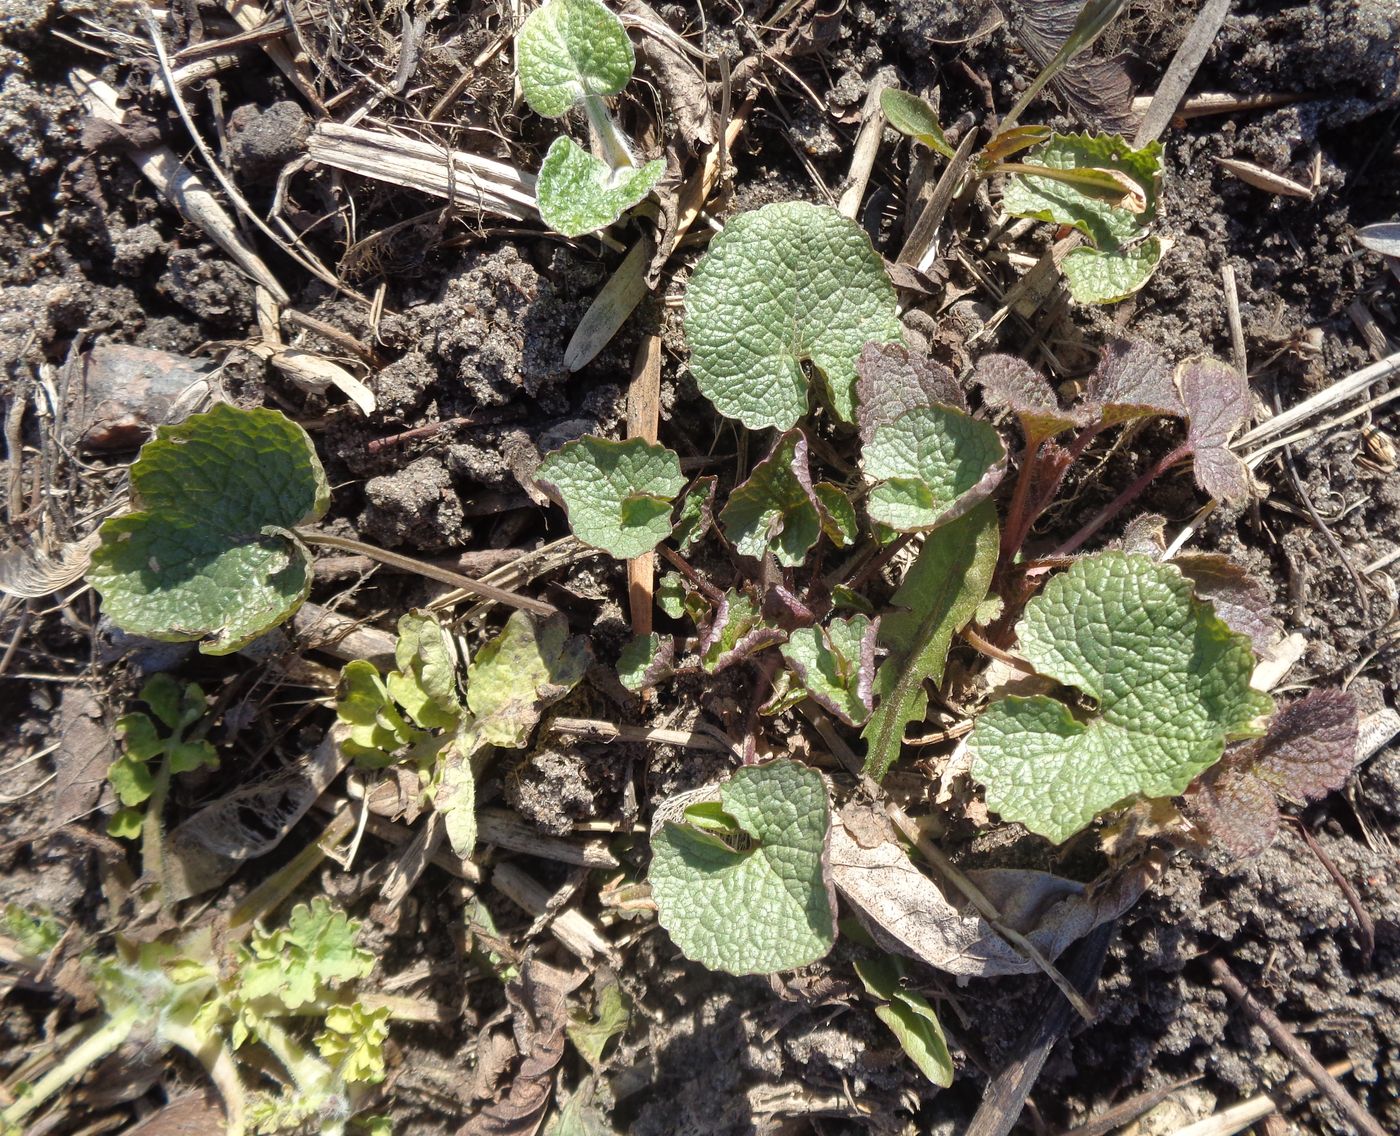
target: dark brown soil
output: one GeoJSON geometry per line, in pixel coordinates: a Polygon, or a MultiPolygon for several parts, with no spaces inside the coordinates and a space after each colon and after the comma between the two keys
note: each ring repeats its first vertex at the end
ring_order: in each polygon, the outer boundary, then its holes
{"type": "MultiPolygon", "coordinates": [[[[256,333],[254,287],[206,237],[152,190],[111,135],[85,121],[67,77],[81,65],[122,89],[148,131],[197,165],[182,124],[151,88],[139,19],[94,0],[11,0],[0,14],[0,388],[25,448],[6,465],[6,547],[82,537],[121,491],[128,453],[78,454],[57,444],[47,391],[59,392],[66,361],[95,344],[131,344],[221,361],[224,390],[239,403],[277,405],[310,428],[334,489],[333,526],[382,546],[437,558],[534,547],[568,532],[562,515],[533,496],[539,455],[585,433],[617,435],[625,423],[627,378],[642,334],[663,332],[662,439],[690,460],[736,452],[735,429],[717,419],[686,372],[678,312],[683,266],[586,368],[568,373],[564,346],[620,257],[589,240],[567,243],[533,228],[492,229],[415,192],[311,168],[289,175],[287,217],[308,246],[368,297],[383,289],[381,318],[315,280],[266,242],[256,242],[300,310],[373,347],[378,411],[367,420],[336,395],[310,395],[236,344],[256,333]],[[425,424],[451,421],[439,433],[377,448],[371,443],[425,424]]],[[[1193,120],[1167,130],[1163,228],[1172,245],[1154,279],[1135,299],[1107,309],[1074,309],[1047,327],[1070,380],[1084,375],[1105,335],[1126,328],[1174,357],[1231,353],[1221,268],[1235,269],[1253,389],[1263,409],[1290,405],[1396,347],[1400,326],[1396,278],[1352,239],[1358,226],[1400,216],[1400,20],[1393,0],[1238,0],[1191,90],[1296,96],[1292,105],[1193,120]],[[1312,200],[1271,195],[1228,175],[1218,158],[1247,160],[1318,188],[1312,200]],[[1383,342],[1368,345],[1355,319],[1369,311],[1383,342]]],[[[1294,1069],[1212,984],[1203,960],[1218,953],[1324,1062],[1350,1059],[1349,1089],[1388,1131],[1400,1127],[1400,747],[1371,757],[1344,791],[1297,813],[1375,924],[1370,956],[1343,891],[1290,823],[1271,850],[1248,862],[1183,855],[1118,927],[1097,994],[1098,1019],[1056,1049],[1033,1092],[1023,1131],[1067,1128],[1139,1092],[1198,1075],[1204,1099],[1226,1105],[1286,1082],[1294,1069]]],[[[619,975],[637,1010],[601,1081],[615,1130],[628,1133],[962,1132],[1042,994],[1040,979],[956,982],[929,970],[918,975],[956,1043],[960,1080],[936,1093],[903,1058],[854,982],[845,939],[825,963],[770,979],[730,979],[686,962],[646,917],[621,916],[612,932],[635,931],[619,975]]],[[[54,598],[0,606],[1,901],[45,908],[95,934],[118,925],[105,886],[125,854],[103,835],[111,725],[149,672],[165,669],[235,695],[218,740],[268,772],[310,750],[331,717],[322,707],[296,717],[307,690],[266,691],[260,663],[128,641],[103,624],[93,594],[70,587],[54,598]]],[[[1395,566],[1354,575],[1400,546],[1400,479],[1362,430],[1400,437],[1400,404],[1390,403],[1264,462],[1252,506],[1206,517],[1193,546],[1232,554],[1274,589],[1278,617],[1308,642],[1289,689],[1359,683],[1375,703],[1394,706],[1400,675],[1395,566]]],[[[840,192],[868,84],[886,66],[915,88],[941,87],[943,121],[1008,107],[1034,71],[1007,26],[965,43],[986,14],[968,3],[855,1],[841,8],[836,41],[775,76],[737,150],[730,210],[840,192]]],[[[392,1107],[399,1132],[453,1132],[496,1084],[484,1075],[491,1035],[511,1028],[499,985],[462,952],[461,884],[432,868],[397,917],[374,924],[386,976],[420,971],[413,993],[464,1010],[449,1026],[396,1028],[392,1107]]],[[[624,836],[665,795],[723,773],[726,759],[656,746],[605,746],[555,737],[491,767],[480,794],[547,834],[567,835],[586,822],[614,822],[626,872],[639,876],[646,842],[624,836]]],[[[313,110],[262,54],[248,50],[236,68],[187,98],[256,211],[267,212],[283,167],[301,157],[313,110]]],[[[414,82],[378,108],[380,120],[417,124],[509,18],[509,6],[466,4],[433,15],[414,82]]],[[[430,137],[534,168],[550,133],[511,107],[510,76],[495,54],[430,137]]],[[[752,676],[681,680],[643,709],[601,667],[573,714],[677,728],[742,720],[752,676]]],[[[628,637],[623,569],[606,558],[585,557],[539,582],[609,666],[628,637]]],[[[1137,91],[1150,95],[1200,5],[1133,3],[1105,42],[1126,53],[1137,91]]],[[[70,1001],[0,983],[0,1067],[8,1073],[40,1038],[79,1019],[70,1001]]],[[[1166,441],[1149,434],[1117,453],[1032,535],[1048,544],[1072,532],[1166,441]]],[[[399,611],[439,591],[381,571],[344,598],[345,580],[319,579],[313,596],[388,629],[399,611]]],[[[354,5],[324,95],[396,44],[400,4],[354,5]]],[[[656,6],[663,18],[733,65],[753,51],[761,14],[707,8],[704,35],[688,2],[656,6]]],[[[897,249],[909,153],[888,131],[862,219],[886,253],[897,249]]],[[[557,958],[548,934],[485,887],[480,891],[514,950],[557,958]]],[[[383,871],[313,879],[364,915],[373,907],[383,871]]],[[[1182,525],[1204,502],[1179,476],[1141,503],[1182,525]]],[[[1328,1102],[1292,1110],[1293,1131],[1348,1132],[1328,1102]]],[[[976,350],[1023,350],[1027,331],[1010,321],[976,350]]],[[[184,812],[236,784],[226,760],[222,778],[175,801],[184,812]]],[[[518,857],[551,889],[572,879],[564,866],[518,857]]],[[[570,1050],[558,1088],[575,1090],[588,1070],[570,1050]]],[[[181,4],[172,42],[182,47],[200,12],[181,4]]],[[[1051,99],[1034,112],[1053,125],[1081,125],[1051,99]]],[[[572,901],[597,917],[597,874],[572,901]]],[[[1016,250],[1038,256],[1051,235],[1041,225],[1016,250]]],[[[987,229],[974,208],[964,218],[970,247],[987,229]]],[[[129,1103],[111,1102],[115,1131],[137,1115],[129,1103]]],[[[984,317],[996,298],[972,290],[984,317]]],[[[198,1072],[179,1065],[168,1088],[198,1072]]],[[[997,264],[1003,289],[1019,271],[997,264]]]]}

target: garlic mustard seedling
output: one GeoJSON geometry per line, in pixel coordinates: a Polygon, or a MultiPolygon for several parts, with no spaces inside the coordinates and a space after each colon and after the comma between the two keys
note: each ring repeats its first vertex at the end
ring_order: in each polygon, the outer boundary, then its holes
{"type": "Polygon", "coordinates": [[[608,226],[649,193],[664,171],[666,163],[658,158],[638,168],[630,144],[606,106],[605,97],[619,93],[633,77],[635,52],[620,19],[597,0],[550,0],[526,18],[516,39],[521,88],[531,108],[543,116],[558,119],[579,105],[587,116],[593,153],[563,135],[552,142],[537,177],[536,192],[540,214],[548,225],[566,236],[577,236],[608,226]]]}

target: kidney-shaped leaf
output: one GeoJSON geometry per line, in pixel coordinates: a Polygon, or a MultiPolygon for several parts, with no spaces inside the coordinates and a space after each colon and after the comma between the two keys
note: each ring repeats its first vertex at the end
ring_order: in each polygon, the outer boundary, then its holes
{"type": "Polygon", "coordinates": [[[1089,823],[1096,814],[1130,797],[1178,795],[1197,774],[1220,759],[1227,741],[1259,733],[1256,720],[1272,711],[1272,700],[1248,685],[1255,661],[1248,637],[1231,631],[1206,604],[1193,597],[1191,583],[1176,568],[1141,555],[1107,552],[1080,561],[1052,580],[1028,605],[1018,628],[1020,653],[1041,673],[1094,698],[1098,709],[1082,721],[1063,703],[1042,695],[996,702],[983,713],[969,739],[975,778],[985,786],[988,807],[1059,843],[1089,823]]]}
{"type": "MultiPolygon", "coordinates": [[[[711,800],[682,810],[661,806],[652,833],[653,858],[648,874],[660,921],[684,955],[713,969],[735,974],[761,974],[803,966],[825,955],[835,940],[834,895],[827,873],[826,852],[830,813],[827,785],[820,774],[796,761],[778,760],[739,769],[717,792],[718,802],[711,800]]],[[[714,795],[703,792],[685,795],[690,801],[714,795]]]]}
{"type": "Polygon", "coordinates": [[[567,136],[561,136],[552,143],[537,175],[536,194],[540,216],[551,228],[567,237],[575,237],[601,229],[617,221],[623,212],[639,202],[648,194],[665,171],[665,160],[657,159],[640,166],[617,169],[588,152],[567,136]]]}
{"type": "Polygon", "coordinates": [[[533,110],[546,117],[560,117],[587,95],[616,95],[630,81],[635,64],[634,50],[620,19],[598,0],[550,0],[527,17],[520,29],[516,42],[522,93],[533,110]]]}
{"type": "Polygon", "coordinates": [[[868,497],[867,510],[872,519],[900,531],[924,530],[955,518],[990,495],[1005,472],[1006,451],[994,426],[953,408],[937,405],[905,412],[891,422],[877,426],[872,439],[862,452],[866,477],[875,483],[868,497]]]}
{"type": "Polygon", "coordinates": [[[896,342],[901,336],[896,294],[864,230],[830,207],[801,202],[774,203],[730,220],[697,267],[687,287],[685,329],[691,367],[700,388],[722,413],[752,428],[790,429],[808,410],[808,381],[802,365],[809,362],[822,376],[833,411],[844,421],[854,420],[856,362],[866,342],[896,342]]]}
{"type": "Polygon", "coordinates": [[[310,584],[311,555],[290,530],[323,516],[329,503],[328,484],[307,432],[278,411],[220,404],[175,426],[161,427],[131,469],[132,512],[106,521],[86,578],[102,595],[105,613],[124,631],[170,642],[197,641],[207,654],[231,653],[290,616],[306,597],[310,584]]]}
{"type": "Polygon", "coordinates": [[[564,501],[574,533],[579,539],[620,559],[634,558],[651,550],[672,532],[672,500],[685,484],[675,452],[639,438],[616,442],[588,436],[572,441],[547,456],[536,473],[539,479],[554,486],[564,501]]]}

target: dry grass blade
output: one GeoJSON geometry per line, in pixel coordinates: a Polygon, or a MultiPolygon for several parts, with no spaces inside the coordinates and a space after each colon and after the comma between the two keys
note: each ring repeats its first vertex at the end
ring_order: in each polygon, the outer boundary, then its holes
{"type": "Polygon", "coordinates": [[[1209,0],[1201,9],[1164,75],[1139,127],[1133,142],[1134,148],[1139,149],[1158,139],[1169,124],[1226,18],[1232,0],[1209,0]]]}
{"type": "Polygon", "coordinates": [[[25,599],[39,599],[78,581],[87,570],[91,554],[100,539],[95,531],[83,540],[62,546],[53,554],[36,549],[11,548],[0,552],[0,592],[25,599]]]}
{"type": "Polygon", "coordinates": [[[391,133],[327,122],[316,125],[307,143],[308,156],[316,162],[354,174],[424,192],[451,201],[459,207],[519,221],[538,221],[533,176],[502,162],[461,151],[453,151],[391,133]]]}
{"type": "Polygon", "coordinates": [[[976,145],[978,131],[974,128],[968,130],[957,149],[953,158],[947,164],[933,192],[913,226],[896,259],[899,263],[912,264],[922,269],[933,250],[938,229],[969,168],[976,145]]]}
{"type": "Polygon", "coordinates": [[[1242,160],[1217,158],[1215,162],[1229,173],[1250,185],[1261,190],[1276,195],[1310,199],[1314,196],[1311,188],[1256,164],[1242,160]]]}
{"type": "Polygon", "coordinates": [[[593,360],[618,331],[647,293],[646,270],[656,249],[655,241],[649,236],[644,235],[639,238],[599,292],[583,316],[565,349],[564,363],[570,372],[579,370],[593,360]]]}
{"type": "MultiPolygon", "coordinates": [[[[1299,1077],[1292,1080],[1280,1090],[1252,1097],[1175,1131],[1171,1136],[1231,1136],[1289,1105],[1303,1100],[1315,1094],[1317,1090],[1308,1079],[1299,1077]]],[[[1326,1072],[1333,1077],[1339,1077],[1351,1071],[1353,1066],[1351,1061],[1340,1061],[1326,1067],[1326,1072]]]]}
{"type": "MultiPolygon", "coordinates": [[[[628,395],[628,437],[642,439],[654,445],[658,438],[661,365],[661,340],[659,334],[645,336],[639,345],[628,395]]],[[[655,572],[655,552],[648,552],[641,556],[630,559],[627,564],[629,606],[633,633],[639,637],[651,634],[655,572]]]]}
{"type": "Polygon", "coordinates": [[[1238,452],[1248,452],[1259,444],[1282,434],[1310,418],[1343,402],[1374,384],[1400,371],[1400,352],[1395,352],[1382,360],[1339,380],[1331,386],[1284,412],[1275,416],[1232,442],[1231,448],[1238,452]]]}
{"type": "MultiPolygon", "coordinates": [[[[289,29],[284,26],[276,38],[263,40],[261,46],[267,55],[318,113],[325,114],[326,109],[304,69],[307,60],[299,51],[295,56],[281,38],[289,29]]],[[[256,32],[266,24],[277,22],[270,18],[261,6],[248,0],[225,0],[224,8],[244,32],[256,32]]]]}
{"type": "MultiPolygon", "coordinates": [[[[590,963],[599,958],[606,959],[616,966],[620,961],[614,949],[593,923],[579,909],[568,907],[555,913],[549,924],[549,930],[562,945],[585,963],[590,963]]],[[[515,863],[502,863],[496,867],[491,879],[493,886],[514,904],[536,919],[550,912],[551,893],[515,863]]]]}
{"type": "Polygon", "coordinates": [[[843,216],[854,220],[859,212],[880,145],[886,121],[880,103],[880,96],[885,89],[896,85],[896,76],[893,68],[887,67],[878,72],[870,86],[862,111],[862,124],[855,143],[847,185],[838,202],[838,209],[843,216]]]}

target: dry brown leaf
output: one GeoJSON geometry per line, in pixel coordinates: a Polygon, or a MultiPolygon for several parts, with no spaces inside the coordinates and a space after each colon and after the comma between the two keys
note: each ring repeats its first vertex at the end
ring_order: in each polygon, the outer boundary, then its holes
{"type": "Polygon", "coordinates": [[[1229,173],[1250,185],[1263,191],[1277,195],[1310,199],[1314,196],[1311,188],[1251,162],[1235,159],[1216,158],[1216,162],[1229,173]]]}

